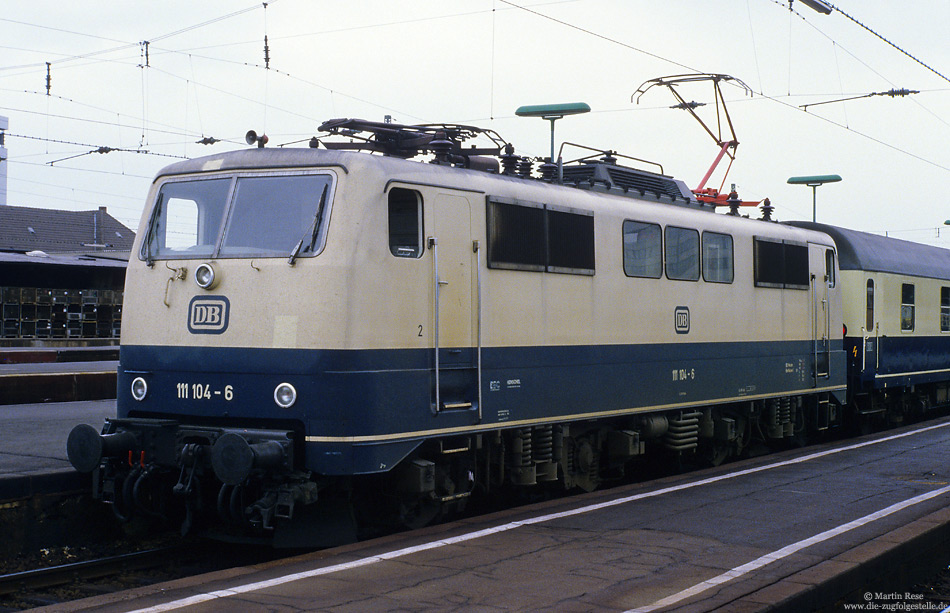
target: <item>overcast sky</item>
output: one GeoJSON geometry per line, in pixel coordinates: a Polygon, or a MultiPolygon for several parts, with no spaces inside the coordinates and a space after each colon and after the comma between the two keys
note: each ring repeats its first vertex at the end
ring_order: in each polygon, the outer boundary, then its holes
{"type": "MultiPolygon", "coordinates": [[[[950,225],[937,235],[950,215],[950,80],[950,1],[840,0],[830,16],[779,0],[665,0],[602,0],[334,1],[276,0],[269,2],[166,0],[161,2],[6,0],[0,12],[0,115],[8,117],[8,204],[74,210],[103,207],[125,224],[137,229],[150,180],[161,167],[177,159],[243,147],[247,129],[268,133],[272,145],[308,140],[324,120],[337,117],[474,124],[495,129],[523,155],[544,156],[549,148],[548,122],[513,115],[520,105],[584,101],[593,112],[558,121],[556,138],[659,162],[665,171],[695,188],[718,152],[718,146],[686,112],[670,108],[676,101],[668,90],[657,87],[631,102],[640,84],[658,77],[693,72],[726,73],[748,85],[752,94],[732,85],[723,88],[740,146],[724,187],[735,184],[744,200],[771,199],[779,219],[811,219],[812,188],[785,184],[790,176],[839,174],[844,181],[818,188],[818,221],[950,247],[950,225]],[[920,90],[909,97],[875,96],[801,109],[806,104],[883,92],[896,88],[920,90]],[[205,136],[222,140],[212,146],[195,144],[205,136]],[[269,45],[269,69],[265,69],[264,35],[269,45]]],[[[713,90],[708,83],[680,88],[685,99],[711,103],[699,109],[715,124],[713,90]]],[[[720,186],[724,164],[708,184],[720,186]]]]}

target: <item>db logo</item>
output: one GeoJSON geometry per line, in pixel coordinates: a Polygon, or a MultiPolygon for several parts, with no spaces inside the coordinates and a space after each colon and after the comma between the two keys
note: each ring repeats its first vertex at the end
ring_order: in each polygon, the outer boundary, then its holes
{"type": "Polygon", "coordinates": [[[674,310],[674,318],[675,330],[677,334],[688,334],[690,330],[690,324],[689,311],[688,307],[679,306],[674,310]]]}
{"type": "Polygon", "coordinates": [[[196,296],[190,301],[188,313],[188,331],[194,334],[221,334],[227,329],[229,321],[229,300],[223,296],[196,296]]]}

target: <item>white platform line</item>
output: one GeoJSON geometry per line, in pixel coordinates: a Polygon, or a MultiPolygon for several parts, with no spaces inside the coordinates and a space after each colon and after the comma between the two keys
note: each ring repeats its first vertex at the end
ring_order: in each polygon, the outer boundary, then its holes
{"type": "MultiPolygon", "coordinates": [[[[698,487],[747,475],[805,462],[843,452],[898,439],[950,426],[949,421],[944,423],[833,449],[823,451],[792,459],[648,492],[642,493],[566,511],[508,523],[498,526],[372,556],[353,561],[282,576],[268,580],[235,586],[231,588],[208,592],[150,607],[135,610],[129,613],[156,613],[173,610],[221,598],[262,590],[300,580],[336,573],[403,557],[424,551],[470,541],[524,526],[544,523],[555,520],[585,514],[602,509],[698,487]]],[[[936,496],[950,488],[948,487],[930,493],[936,496]]]]}
{"type": "Polygon", "coordinates": [[[906,508],[950,492],[950,485],[897,503],[873,513],[815,535],[764,555],[747,563],[660,600],[650,605],[629,610],[625,613],[647,613],[664,607],[673,605],[725,583],[755,571],[771,563],[785,558],[799,551],[880,519],[906,508]]]}

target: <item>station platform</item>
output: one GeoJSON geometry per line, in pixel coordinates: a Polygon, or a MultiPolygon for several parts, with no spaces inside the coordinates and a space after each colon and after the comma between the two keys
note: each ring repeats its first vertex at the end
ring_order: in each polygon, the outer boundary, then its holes
{"type": "Polygon", "coordinates": [[[108,346],[70,346],[40,347],[0,347],[0,365],[7,364],[69,362],[86,362],[106,360],[118,360],[120,347],[113,345],[108,346]]]}
{"type": "Polygon", "coordinates": [[[118,347],[72,347],[68,348],[0,348],[0,405],[46,402],[62,402],[116,398],[116,372],[118,364],[118,347]]]}
{"type": "Polygon", "coordinates": [[[256,566],[236,569],[59,605],[54,610],[143,611],[295,610],[300,611],[536,611],[782,611],[841,610],[845,604],[892,606],[898,597],[913,603],[924,597],[901,590],[901,563],[930,554],[946,556],[950,535],[950,417],[846,441],[787,451],[675,477],[552,501],[256,566]]]}
{"type": "Polygon", "coordinates": [[[9,501],[27,499],[34,496],[90,488],[90,476],[76,472],[69,463],[66,452],[67,435],[76,424],[86,423],[100,429],[107,417],[114,417],[116,413],[115,400],[4,405],[0,409],[0,505],[9,501]]]}

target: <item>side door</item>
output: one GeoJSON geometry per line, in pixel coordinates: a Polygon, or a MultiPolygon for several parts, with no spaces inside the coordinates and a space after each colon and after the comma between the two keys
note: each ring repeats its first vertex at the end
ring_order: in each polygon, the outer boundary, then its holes
{"type": "Polygon", "coordinates": [[[425,226],[432,229],[426,240],[431,266],[431,311],[433,338],[431,397],[433,412],[470,410],[478,412],[479,378],[480,378],[478,252],[472,236],[472,205],[465,195],[440,191],[432,197],[433,205],[428,210],[432,220],[425,226]]]}
{"type": "Polygon", "coordinates": [[[875,280],[869,277],[865,283],[865,325],[861,327],[862,337],[862,350],[861,361],[859,365],[859,371],[863,376],[869,369],[876,374],[878,363],[878,341],[879,325],[875,316],[875,280]]]}
{"type": "Polygon", "coordinates": [[[812,313],[811,320],[814,351],[814,369],[816,386],[819,379],[830,377],[831,329],[831,318],[830,290],[837,282],[834,250],[824,245],[808,243],[812,313]]]}

